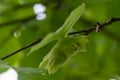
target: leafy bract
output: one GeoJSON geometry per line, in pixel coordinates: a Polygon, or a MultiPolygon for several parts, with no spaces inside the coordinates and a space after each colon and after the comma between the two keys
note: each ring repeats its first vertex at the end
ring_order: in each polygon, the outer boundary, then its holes
{"type": "Polygon", "coordinates": [[[85,4],[83,3],[82,5],[72,11],[68,18],[66,20],[62,27],[59,28],[56,32],[59,36],[60,37],[67,37],[68,35],[68,33],[70,30],[78,20],[83,13],[84,13],[85,9],[85,4]]]}
{"type": "Polygon", "coordinates": [[[66,20],[62,27],[60,27],[57,31],[53,33],[49,33],[43,40],[34,46],[33,46],[31,50],[28,54],[29,54],[37,50],[51,42],[55,40],[59,40],[65,38],[63,37],[67,37],[69,31],[74,25],[83,13],[84,13],[85,9],[85,4],[83,4],[81,5],[70,13],[70,14],[66,20]]]}
{"type": "Polygon", "coordinates": [[[44,57],[43,61],[40,63],[40,67],[47,69],[49,74],[51,74],[55,72],[61,67],[62,67],[65,62],[72,56],[77,53],[85,51],[85,46],[88,41],[87,38],[79,35],[76,36],[63,38],[62,40],[58,41],[48,54],[44,57]]]}

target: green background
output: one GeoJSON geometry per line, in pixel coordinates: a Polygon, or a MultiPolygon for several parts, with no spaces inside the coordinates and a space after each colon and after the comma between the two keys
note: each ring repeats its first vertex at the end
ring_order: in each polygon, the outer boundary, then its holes
{"type": "MultiPolygon", "coordinates": [[[[62,25],[69,14],[72,10],[80,5],[84,2],[86,5],[86,10],[84,14],[80,19],[74,26],[75,30],[82,30],[90,27],[97,22],[104,22],[109,19],[115,17],[120,17],[120,0],[0,0],[0,57],[2,57],[9,53],[10,53],[24,46],[33,42],[39,38],[42,38],[50,32],[54,32],[56,30],[62,25]],[[36,16],[34,13],[33,9],[33,5],[37,3],[40,3],[46,6],[46,19],[40,21],[36,20],[36,16]],[[18,36],[17,38],[13,35],[15,34],[18,36]]],[[[70,59],[60,70],[52,75],[47,76],[43,76],[47,79],[50,80],[110,80],[114,79],[116,80],[120,80],[120,30],[120,22],[117,22],[113,24],[106,27],[100,32],[98,33],[94,32],[90,33],[88,37],[89,41],[86,47],[87,48],[87,52],[77,54],[70,59]]],[[[8,58],[4,61],[15,67],[28,67],[37,68],[42,59],[49,51],[52,47],[54,43],[50,43],[50,44],[28,56],[26,56],[30,48],[27,49],[13,56],[8,58]]],[[[41,75],[26,74],[29,78],[27,79],[26,76],[23,76],[25,73],[20,73],[20,75],[23,77],[19,79],[21,80],[44,80],[38,77],[41,75]]]]}

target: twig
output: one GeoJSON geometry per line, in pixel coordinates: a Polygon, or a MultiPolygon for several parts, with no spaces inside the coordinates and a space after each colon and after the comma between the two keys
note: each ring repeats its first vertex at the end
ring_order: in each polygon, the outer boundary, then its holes
{"type": "MultiPolygon", "coordinates": [[[[70,32],[69,35],[73,35],[82,33],[83,35],[87,35],[93,31],[95,30],[97,32],[101,31],[104,27],[110,25],[115,22],[120,21],[120,18],[113,18],[111,19],[106,22],[102,23],[103,24],[98,23],[87,29],[74,32],[70,32]]],[[[19,52],[24,50],[40,42],[42,39],[40,39],[30,44],[15,51],[1,58],[0,59],[3,60],[4,60],[18,53],[19,52]]]]}
{"type": "Polygon", "coordinates": [[[81,33],[85,35],[87,35],[93,31],[95,30],[97,32],[101,31],[104,27],[110,25],[115,22],[120,21],[120,18],[111,18],[111,19],[106,22],[105,22],[101,24],[97,22],[98,23],[89,28],[84,30],[73,32],[69,33],[69,35],[72,35],[81,33]]]}
{"type": "Polygon", "coordinates": [[[1,58],[0,59],[2,60],[7,59],[7,58],[12,56],[19,52],[24,50],[40,42],[42,39],[38,39],[38,40],[30,44],[26,45],[26,46],[19,49],[5,56],[1,58]]]}

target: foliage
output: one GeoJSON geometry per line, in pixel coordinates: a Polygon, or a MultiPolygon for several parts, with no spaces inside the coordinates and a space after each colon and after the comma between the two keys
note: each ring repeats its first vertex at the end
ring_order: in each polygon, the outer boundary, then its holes
{"type": "MultiPolygon", "coordinates": [[[[55,33],[56,30],[60,29],[63,23],[66,22],[65,20],[69,15],[71,11],[83,3],[85,3],[86,7],[86,8],[85,12],[75,25],[76,20],[74,23],[70,22],[72,24],[66,25],[69,26],[74,25],[74,29],[73,29],[69,31],[64,31],[68,33],[68,32],[82,30],[88,28],[93,24],[96,22],[103,22],[113,17],[119,17],[120,15],[119,6],[120,1],[118,0],[64,0],[58,0],[60,1],[52,0],[0,0],[0,53],[0,57],[2,57],[22,47],[35,41],[39,38],[44,38],[49,33],[55,33]],[[36,14],[34,14],[33,5],[37,3],[41,3],[46,6],[46,12],[43,12],[46,14],[46,18],[43,20],[36,20],[36,14]]],[[[3,61],[0,61],[0,73],[4,72],[5,71],[10,68],[12,68],[16,70],[19,76],[19,80],[47,80],[45,79],[52,80],[110,80],[112,79],[119,80],[120,74],[120,61],[120,35],[119,37],[120,31],[120,23],[118,22],[104,28],[105,29],[98,33],[93,32],[88,35],[89,42],[86,47],[87,48],[87,52],[77,54],[72,57],[68,60],[66,64],[61,67],[56,73],[49,75],[48,76],[47,71],[41,68],[38,68],[39,64],[43,61],[44,56],[50,53],[51,49],[54,49],[54,45],[56,45],[57,41],[50,42],[47,40],[48,44],[38,49],[28,56],[27,55],[31,48],[29,48],[23,51],[18,53],[15,55],[8,58],[3,61]]],[[[63,37],[65,33],[61,32],[63,33],[63,37]]],[[[76,17],[79,15],[75,15],[76,17]]]]}
{"type": "Polygon", "coordinates": [[[55,72],[61,67],[62,67],[65,62],[70,59],[70,57],[76,54],[77,53],[85,51],[85,47],[86,43],[88,40],[84,37],[78,36],[74,36],[76,37],[67,37],[60,40],[59,40],[51,50],[44,58],[40,65],[40,67],[46,68],[48,70],[49,74],[51,74],[55,72]]]}
{"type": "Polygon", "coordinates": [[[53,33],[49,33],[44,39],[45,40],[43,40],[36,45],[32,48],[30,53],[35,51],[49,43],[56,40],[60,40],[66,37],[68,37],[68,33],[73,26],[79,18],[83,13],[85,10],[85,6],[83,3],[82,6],[80,6],[71,12],[70,16],[68,17],[62,27],[60,27],[57,31],[53,33]]]}

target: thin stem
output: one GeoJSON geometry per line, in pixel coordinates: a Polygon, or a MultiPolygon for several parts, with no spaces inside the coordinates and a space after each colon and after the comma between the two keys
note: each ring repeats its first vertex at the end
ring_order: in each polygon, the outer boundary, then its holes
{"type": "Polygon", "coordinates": [[[69,33],[69,35],[72,35],[81,33],[85,35],[87,35],[93,31],[95,30],[97,32],[101,31],[104,27],[110,25],[115,22],[120,21],[120,18],[111,18],[111,19],[101,24],[97,22],[98,23],[89,28],[84,30],[73,32],[69,33]]]}
{"type": "MultiPolygon", "coordinates": [[[[120,21],[120,18],[111,18],[111,19],[103,23],[102,24],[98,23],[87,29],[74,32],[70,32],[69,35],[73,35],[83,33],[81,34],[87,35],[91,33],[93,31],[99,32],[100,31],[106,26],[110,25],[115,22],[120,21]]],[[[24,50],[40,42],[41,42],[42,39],[37,39],[39,40],[35,41],[30,44],[15,51],[11,53],[8,53],[10,54],[3,56],[5,57],[0,58],[2,60],[4,60],[18,53],[19,52],[24,50]]]]}
{"type": "Polygon", "coordinates": [[[8,58],[18,53],[19,52],[20,52],[36,44],[40,42],[42,39],[38,39],[38,40],[34,42],[23,47],[11,53],[10,53],[7,55],[1,58],[1,60],[7,59],[8,58]]]}

